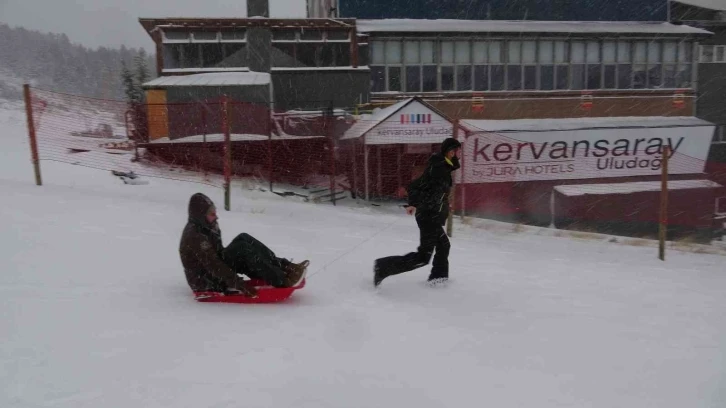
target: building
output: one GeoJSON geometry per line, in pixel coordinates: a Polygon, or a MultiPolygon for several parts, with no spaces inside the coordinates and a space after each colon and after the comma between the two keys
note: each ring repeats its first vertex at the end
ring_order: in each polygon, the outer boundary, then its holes
{"type": "MultiPolygon", "coordinates": [[[[628,151],[629,160],[622,160],[618,148],[593,156],[594,143],[623,143],[633,147],[640,140],[655,140],[657,133],[682,142],[670,170],[674,183],[693,197],[704,197],[705,203],[696,217],[672,218],[696,229],[710,228],[716,197],[724,192],[718,183],[707,183],[706,164],[715,124],[697,117],[696,97],[700,82],[699,61],[700,43],[712,37],[712,30],[668,20],[668,1],[578,1],[562,4],[524,0],[520,2],[481,1],[474,8],[457,1],[441,1],[428,8],[425,2],[340,0],[333,2],[319,2],[312,12],[329,12],[332,17],[356,17],[362,63],[371,68],[371,108],[383,108],[361,118],[363,125],[354,125],[343,138],[360,140],[354,154],[357,191],[376,197],[398,195],[422,163],[417,154],[435,150],[421,122],[395,123],[400,114],[390,111],[419,103],[416,110],[437,116],[440,122],[459,123],[452,132],[464,140],[462,176],[458,181],[457,212],[545,225],[596,213],[591,201],[578,199],[577,191],[599,191],[598,203],[619,202],[620,208],[636,208],[643,198],[651,196],[660,176],[659,147],[628,151]],[[566,144],[576,138],[583,150],[566,144]],[[389,140],[380,141],[381,127],[389,140]],[[564,146],[552,155],[553,146],[564,146]]],[[[627,222],[658,223],[651,208],[641,207],[627,222]]]]}
{"type": "MultiPolygon", "coordinates": [[[[279,112],[293,109],[348,108],[369,100],[369,69],[359,61],[355,19],[282,19],[260,18],[270,16],[267,0],[249,0],[248,5],[248,18],[205,19],[201,18],[140,18],[140,23],[156,44],[157,73],[159,77],[178,75],[252,71],[270,74],[269,95],[263,102],[255,98],[255,102],[271,104],[279,112]]],[[[163,91],[163,86],[153,83],[148,86],[163,91]]],[[[193,94],[187,93],[189,99],[199,99],[193,94]]]]}
{"type": "Polygon", "coordinates": [[[596,0],[478,0],[474,2],[467,0],[420,0],[416,1],[404,0],[308,0],[308,17],[316,18],[397,19],[401,18],[418,19],[496,20],[538,20],[561,21],[667,21],[666,0],[596,0]]]}
{"type": "Polygon", "coordinates": [[[726,108],[723,103],[726,99],[726,2],[717,0],[674,0],[671,4],[671,17],[673,21],[677,21],[712,32],[712,36],[702,39],[696,52],[698,57],[698,68],[697,75],[699,82],[697,103],[695,108],[697,116],[718,125],[715,135],[710,160],[719,163],[726,163],[726,108]]]}
{"type": "Polygon", "coordinates": [[[387,20],[361,20],[357,23],[362,51],[367,49],[371,74],[371,101],[383,105],[397,98],[420,96],[453,118],[510,119],[594,116],[667,115],[692,115],[697,78],[695,74],[695,43],[711,35],[707,30],[667,23],[615,22],[589,22],[405,20],[387,20]],[[582,110],[583,100],[593,104],[582,110]],[[684,103],[672,104],[675,97],[684,103]]]}

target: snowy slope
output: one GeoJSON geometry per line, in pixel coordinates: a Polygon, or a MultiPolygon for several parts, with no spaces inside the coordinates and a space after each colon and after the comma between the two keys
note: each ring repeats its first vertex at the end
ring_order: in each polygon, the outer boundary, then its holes
{"type": "Polygon", "coordinates": [[[371,289],[371,267],[374,257],[407,252],[416,246],[417,230],[412,219],[392,209],[300,203],[236,187],[232,196],[233,212],[220,211],[224,241],[229,242],[237,232],[247,232],[267,243],[282,256],[311,260],[309,284],[286,303],[254,306],[194,303],[185,282],[176,250],[186,216],[186,199],[197,190],[207,193],[221,206],[222,192],[214,187],[156,179],[143,186],[126,186],[108,172],[43,161],[44,187],[34,186],[22,113],[17,110],[0,111],[0,188],[2,195],[0,241],[0,292],[3,298],[0,331],[0,406],[18,408],[45,407],[91,408],[184,407],[526,407],[726,407],[726,275],[723,257],[669,252],[667,262],[658,262],[652,249],[519,234],[494,233],[457,225],[451,256],[453,282],[448,288],[430,289],[422,285],[427,269],[386,280],[378,291],[371,289]]]}

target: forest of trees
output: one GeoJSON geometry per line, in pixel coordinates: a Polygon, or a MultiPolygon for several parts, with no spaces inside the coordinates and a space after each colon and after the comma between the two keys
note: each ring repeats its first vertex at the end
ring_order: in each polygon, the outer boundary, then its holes
{"type": "Polygon", "coordinates": [[[123,47],[117,49],[102,47],[94,50],[71,42],[65,34],[43,33],[22,28],[16,28],[0,23],[0,98],[15,99],[22,97],[22,90],[17,83],[9,83],[7,77],[13,77],[29,83],[38,88],[54,91],[86,96],[122,100],[127,100],[128,93],[125,89],[122,71],[123,63],[133,72],[140,61],[145,61],[150,79],[155,78],[155,60],[142,49],[134,49],[123,47]]]}

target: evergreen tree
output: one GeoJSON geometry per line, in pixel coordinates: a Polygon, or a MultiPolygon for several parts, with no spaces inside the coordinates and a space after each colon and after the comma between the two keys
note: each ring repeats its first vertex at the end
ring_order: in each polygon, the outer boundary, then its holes
{"type": "Polygon", "coordinates": [[[131,103],[135,103],[137,100],[135,83],[133,74],[129,69],[125,61],[121,60],[121,75],[124,93],[126,97],[127,102],[131,103]]]}
{"type": "Polygon", "coordinates": [[[142,86],[149,80],[149,74],[147,64],[147,55],[145,50],[141,49],[135,58],[136,80],[137,101],[142,102],[145,100],[144,93],[142,86]]]}

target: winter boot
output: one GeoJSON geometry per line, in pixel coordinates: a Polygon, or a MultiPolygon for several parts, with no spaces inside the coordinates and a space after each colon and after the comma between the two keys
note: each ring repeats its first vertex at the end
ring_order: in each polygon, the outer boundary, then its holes
{"type": "Polygon", "coordinates": [[[383,280],[387,277],[381,269],[379,265],[379,263],[377,259],[374,263],[374,287],[378,287],[383,280]]]}
{"type": "Polygon", "coordinates": [[[302,262],[297,264],[293,263],[288,263],[286,270],[286,283],[288,287],[294,287],[299,285],[303,280],[306,276],[307,271],[307,267],[310,261],[306,260],[302,262]]]}
{"type": "Polygon", "coordinates": [[[431,279],[431,278],[427,280],[427,285],[430,287],[439,287],[446,286],[450,280],[446,277],[441,277],[439,278],[435,278],[431,279]]]}

